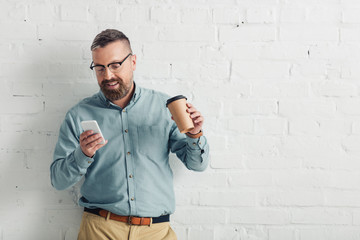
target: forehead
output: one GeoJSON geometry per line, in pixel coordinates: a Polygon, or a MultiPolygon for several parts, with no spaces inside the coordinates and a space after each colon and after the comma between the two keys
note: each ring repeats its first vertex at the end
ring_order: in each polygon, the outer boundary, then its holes
{"type": "Polygon", "coordinates": [[[110,43],[104,47],[100,47],[93,50],[92,53],[92,57],[95,64],[107,64],[113,61],[120,61],[130,53],[128,46],[128,44],[124,41],[116,41],[110,43]]]}

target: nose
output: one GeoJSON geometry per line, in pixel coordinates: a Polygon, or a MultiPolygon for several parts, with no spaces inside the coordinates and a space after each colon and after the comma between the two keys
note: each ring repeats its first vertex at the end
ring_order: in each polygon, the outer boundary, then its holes
{"type": "Polygon", "coordinates": [[[114,75],[107,66],[105,69],[104,75],[105,79],[111,79],[114,75]]]}

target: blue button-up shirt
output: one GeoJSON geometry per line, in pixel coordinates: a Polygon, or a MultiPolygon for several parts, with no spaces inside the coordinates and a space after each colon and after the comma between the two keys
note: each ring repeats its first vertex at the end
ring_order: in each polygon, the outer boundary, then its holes
{"type": "Polygon", "coordinates": [[[61,127],[54,154],[54,160],[50,168],[52,185],[59,190],[66,189],[74,185],[85,176],[81,189],[82,196],[79,201],[80,205],[89,208],[102,208],[117,214],[145,217],[154,217],[173,213],[175,209],[175,200],[173,186],[173,174],[169,164],[169,155],[170,151],[176,154],[189,170],[203,171],[208,165],[209,146],[204,135],[197,139],[190,138],[180,133],[166,106],[166,101],[170,96],[159,92],[139,87],[136,84],[134,94],[128,105],[123,109],[106,99],[101,91],[91,97],[85,99],[69,110],[61,127]],[[96,120],[102,131],[104,138],[108,140],[108,144],[99,149],[91,159],[82,153],[79,143],[79,137],[83,130],[79,123],[85,120],[96,120]]]}

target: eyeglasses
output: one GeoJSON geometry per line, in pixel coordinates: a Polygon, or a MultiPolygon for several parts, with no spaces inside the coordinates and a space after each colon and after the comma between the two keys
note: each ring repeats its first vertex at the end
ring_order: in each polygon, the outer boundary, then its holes
{"type": "MultiPolygon", "coordinates": [[[[132,53],[130,53],[120,62],[114,62],[107,65],[108,69],[113,73],[117,73],[120,72],[121,69],[120,68],[121,66],[128,57],[132,55],[132,53]]],[[[105,70],[106,66],[104,65],[93,65],[93,61],[90,66],[91,71],[92,70],[95,70],[96,74],[100,76],[105,74],[105,70]]]]}

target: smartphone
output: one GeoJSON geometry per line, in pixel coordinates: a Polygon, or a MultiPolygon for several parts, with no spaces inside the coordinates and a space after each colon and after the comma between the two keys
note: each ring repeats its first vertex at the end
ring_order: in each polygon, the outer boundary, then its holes
{"type": "MultiPolygon", "coordinates": [[[[103,139],[104,139],[104,138],[96,120],[89,120],[87,121],[83,121],[82,120],[81,125],[84,131],[92,130],[94,134],[95,134],[99,133],[103,139]]],[[[103,141],[98,144],[105,144],[105,140],[103,140],[103,141]]]]}

